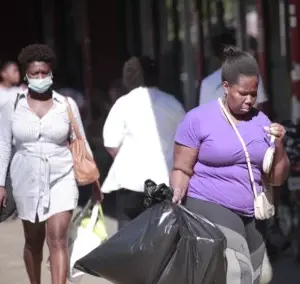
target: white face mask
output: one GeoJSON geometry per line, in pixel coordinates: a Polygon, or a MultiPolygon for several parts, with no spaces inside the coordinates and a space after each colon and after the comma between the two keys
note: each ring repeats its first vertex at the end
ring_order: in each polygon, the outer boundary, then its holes
{"type": "MultiPolygon", "coordinates": [[[[275,152],[275,146],[273,145],[269,147],[266,152],[263,161],[263,172],[267,174],[269,174],[271,171],[273,164],[275,152]]],[[[275,138],[275,136],[273,135],[271,135],[271,144],[274,144],[275,138]]]]}
{"type": "Polygon", "coordinates": [[[44,93],[52,86],[53,82],[52,78],[52,74],[50,74],[46,77],[42,78],[29,78],[26,74],[26,76],[28,83],[28,88],[37,93],[41,93],[40,94],[44,93]]]}

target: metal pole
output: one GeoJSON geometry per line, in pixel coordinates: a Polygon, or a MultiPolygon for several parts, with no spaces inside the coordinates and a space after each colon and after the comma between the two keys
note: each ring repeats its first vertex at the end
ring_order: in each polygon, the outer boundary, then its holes
{"type": "MultiPolygon", "coordinates": [[[[203,18],[204,20],[203,13],[203,1],[201,0],[195,0],[196,4],[196,7],[198,15],[198,42],[197,62],[197,77],[199,85],[198,88],[199,89],[201,85],[201,82],[204,78],[205,65],[204,64],[205,61],[204,56],[204,35],[203,18]]],[[[199,95],[199,91],[198,94],[196,95],[199,95]]]]}
{"type": "Polygon", "coordinates": [[[265,39],[266,39],[264,15],[265,10],[264,12],[263,0],[257,0],[256,3],[258,19],[258,39],[257,37],[258,45],[258,58],[257,58],[261,74],[263,80],[264,86],[268,86],[267,67],[266,69],[267,64],[266,51],[267,50],[266,45],[265,39]]]}
{"type": "Polygon", "coordinates": [[[300,96],[300,33],[299,29],[300,15],[300,0],[289,0],[289,18],[290,40],[290,51],[292,64],[291,69],[292,95],[293,94],[291,102],[291,110],[292,108],[291,114],[293,122],[295,123],[299,120],[300,116],[300,102],[299,104],[300,96]]]}
{"type": "Polygon", "coordinates": [[[181,15],[181,26],[183,26],[184,35],[182,47],[183,49],[183,60],[184,72],[182,72],[182,77],[181,79],[183,83],[185,92],[185,109],[189,110],[194,107],[195,107],[196,103],[195,95],[196,87],[196,81],[195,70],[194,66],[195,62],[194,54],[192,46],[191,37],[191,26],[190,1],[184,1],[180,3],[184,6],[182,6],[181,15]]]}
{"type": "Polygon", "coordinates": [[[85,97],[86,97],[89,116],[89,120],[91,117],[91,100],[93,84],[92,68],[91,55],[91,44],[89,26],[87,8],[87,1],[83,0],[80,0],[80,4],[79,6],[81,9],[82,23],[81,21],[82,27],[82,41],[81,45],[82,47],[83,69],[83,73],[85,97]]]}
{"type": "Polygon", "coordinates": [[[236,32],[236,38],[237,46],[241,48],[241,49],[245,49],[246,47],[246,40],[245,33],[246,29],[245,20],[245,15],[244,4],[246,3],[242,3],[242,0],[237,0],[233,3],[236,5],[234,5],[237,22],[236,27],[237,25],[236,32]]]}

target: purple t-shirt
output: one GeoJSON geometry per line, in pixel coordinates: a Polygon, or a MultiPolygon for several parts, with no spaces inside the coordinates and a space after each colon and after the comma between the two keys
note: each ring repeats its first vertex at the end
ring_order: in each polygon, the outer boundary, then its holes
{"type": "MultiPolygon", "coordinates": [[[[254,216],[254,195],[252,189],[244,152],[241,143],[232,127],[223,115],[218,101],[214,100],[206,104],[201,105],[187,113],[184,119],[178,129],[175,138],[176,142],[185,146],[199,150],[198,158],[194,169],[194,173],[190,180],[188,190],[188,196],[216,203],[231,209],[240,214],[246,216],[254,216]]],[[[254,178],[258,192],[261,192],[262,165],[264,156],[270,144],[270,139],[264,130],[264,126],[269,126],[271,122],[266,115],[261,112],[257,111],[251,120],[241,122],[236,126],[247,147],[250,156],[254,178]]]]}

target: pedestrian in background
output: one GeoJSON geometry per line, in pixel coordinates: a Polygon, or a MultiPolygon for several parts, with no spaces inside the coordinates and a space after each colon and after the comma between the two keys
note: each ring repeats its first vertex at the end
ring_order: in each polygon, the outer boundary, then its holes
{"type": "Polygon", "coordinates": [[[103,133],[104,145],[114,160],[107,177],[102,187],[103,192],[108,193],[113,191],[117,191],[116,196],[116,214],[119,225],[119,229],[135,218],[143,211],[144,187],[145,180],[151,179],[157,183],[169,183],[169,175],[172,167],[173,141],[176,130],[178,125],[184,117],[185,112],[182,106],[173,96],[162,91],[158,87],[158,72],[157,67],[154,61],[147,57],[132,57],[125,63],[123,71],[123,83],[129,93],[117,99],[110,111],[105,123],[103,133]]]}
{"type": "Polygon", "coordinates": [[[20,83],[20,74],[18,64],[12,61],[6,61],[1,64],[0,69],[0,113],[1,115],[1,111],[6,104],[11,98],[11,96],[16,97],[17,93],[22,89],[17,85],[20,83]]]}

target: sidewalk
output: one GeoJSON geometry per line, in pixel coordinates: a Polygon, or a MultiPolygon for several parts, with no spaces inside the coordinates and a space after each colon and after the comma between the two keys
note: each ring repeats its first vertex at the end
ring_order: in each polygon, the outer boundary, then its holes
{"type": "MultiPolygon", "coordinates": [[[[21,221],[10,221],[0,225],[0,284],[29,284],[29,282],[26,274],[22,257],[23,241],[23,235],[21,221]]],[[[274,278],[271,284],[300,284],[300,265],[295,263],[291,257],[286,256],[278,261],[274,266],[274,278]]],[[[46,266],[45,261],[48,257],[48,250],[45,246],[44,255],[44,260],[42,268],[42,284],[51,284],[50,278],[50,274],[46,266]]],[[[83,279],[79,284],[110,284],[110,282],[87,275],[83,279]]],[[[106,223],[109,235],[112,235],[116,230],[116,222],[110,218],[106,218],[106,223]]]]}
{"type": "MultiPolygon", "coordinates": [[[[23,234],[21,222],[18,220],[10,221],[0,225],[0,284],[29,284],[22,257],[24,244],[23,239],[23,234]]],[[[42,269],[42,284],[51,284],[50,275],[45,263],[48,257],[48,250],[45,245],[44,254],[44,259],[42,269]]],[[[87,275],[82,280],[79,284],[109,284],[110,282],[97,278],[87,275]]],[[[110,235],[116,231],[116,225],[114,220],[107,218],[106,222],[108,230],[110,235]]]]}

